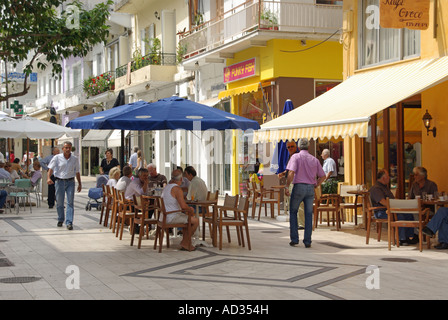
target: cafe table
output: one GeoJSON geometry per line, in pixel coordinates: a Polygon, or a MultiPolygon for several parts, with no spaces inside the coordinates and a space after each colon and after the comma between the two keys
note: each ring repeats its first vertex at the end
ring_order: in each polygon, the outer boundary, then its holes
{"type": "MultiPolygon", "coordinates": [[[[186,204],[190,206],[195,206],[196,210],[195,211],[196,216],[199,220],[199,208],[201,207],[205,207],[215,205],[217,204],[217,200],[186,200],[186,204]]],[[[200,240],[199,235],[199,228],[198,228],[195,233],[195,242],[195,246],[202,246],[209,247],[210,245],[206,242],[204,240],[200,240]]],[[[216,220],[215,212],[216,211],[212,210],[213,218],[213,222],[217,221],[216,220]]],[[[202,228],[205,228],[205,222],[203,218],[202,224],[202,228]]],[[[215,228],[215,223],[213,223],[213,228],[215,228]]],[[[216,246],[216,243],[213,243],[213,246],[216,246]]]]}
{"type": "Polygon", "coordinates": [[[429,199],[423,200],[422,199],[422,204],[428,206],[434,206],[435,211],[434,212],[434,213],[437,212],[438,208],[441,207],[448,206],[448,199],[444,200],[441,200],[439,197],[438,199],[434,199],[428,200],[429,199]]]}
{"type": "Polygon", "coordinates": [[[358,197],[362,197],[362,205],[363,209],[362,218],[362,224],[360,227],[364,228],[365,230],[367,227],[366,221],[367,217],[367,210],[368,204],[367,204],[369,192],[366,190],[350,190],[346,192],[349,194],[353,194],[355,197],[355,202],[353,203],[357,203],[358,197]]]}

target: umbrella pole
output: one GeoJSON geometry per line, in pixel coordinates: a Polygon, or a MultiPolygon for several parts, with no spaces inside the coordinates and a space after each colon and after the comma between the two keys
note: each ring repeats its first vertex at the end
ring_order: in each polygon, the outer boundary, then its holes
{"type": "Polygon", "coordinates": [[[120,161],[120,166],[122,170],[124,166],[124,153],[125,147],[124,130],[121,130],[121,144],[120,161]]]}
{"type": "Polygon", "coordinates": [[[29,170],[29,138],[27,138],[27,150],[26,165],[26,173],[28,176],[29,170]]]}

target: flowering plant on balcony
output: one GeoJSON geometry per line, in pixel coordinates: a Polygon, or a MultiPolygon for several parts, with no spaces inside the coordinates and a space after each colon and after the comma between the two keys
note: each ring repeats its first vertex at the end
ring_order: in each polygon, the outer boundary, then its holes
{"type": "Polygon", "coordinates": [[[95,77],[94,77],[84,80],[83,89],[87,96],[90,97],[103,93],[110,90],[114,90],[115,86],[115,80],[111,73],[108,72],[95,77]]]}

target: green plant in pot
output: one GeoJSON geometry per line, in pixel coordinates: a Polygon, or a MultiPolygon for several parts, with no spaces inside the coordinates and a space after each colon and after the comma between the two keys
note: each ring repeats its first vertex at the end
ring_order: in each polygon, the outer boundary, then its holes
{"type": "Polygon", "coordinates": [[[336,180],[330,179],[323,183],[322,184],[322,194],[336,194],[338,190],[338,183],[336,180]]]}

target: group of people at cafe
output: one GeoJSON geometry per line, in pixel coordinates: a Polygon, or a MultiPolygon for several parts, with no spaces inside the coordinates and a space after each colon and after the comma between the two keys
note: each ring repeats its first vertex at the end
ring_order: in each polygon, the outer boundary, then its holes
{"type": "MultiPolygon", "coordinates": [[[[336,167],[334,161],[330,156],[328,150],[323,150],[322,155],[324,162],[322,166],[319,160],[308,152],[309,144],[308,139],[300,139],[297,146],[296,141],[287,141],[287,147],[290,155],[286,170],[278,175],[287,177],[285,195],[289,201],[290,217],[290,246],[297,246],[299,242],[298,230],[300,230],[300,224],[304,225],[304,232],[303,243],[307,249],[311,246],[312,223],[313,217],[313,205],[315,193],[314,189],[318,187],[324,182],[335,178],[336,167]],[[305,204],[302,215],[298,210],[301,203],[305,204]]],[[[394,199],[394,195],[389,188],[390,177],[388,171],[383,169],[378,171],[375,184],[370,188],[369,193],[373,207],[384,207],[374,212],[376,218],[387,219],[386,198],[394,199]]],[[[448,208],[441,206],[421,232],[432,237],[438,232],[439,244],[434,247],[438,249],[448,249],[448,208]]],[[[409,200],[427,195],[437,195],[438,191],[437,184],[428,179],[427,169],[420,166],[413,168],[414,181],[409,190],[408,196],[409,200]]],[[[400,245],[411,245],[419,242],[418,235],[414,232],[414,228],[399,228],[399,237],[400,245]]],[[[413,220],[413,214],[400,214],[397,219],[413,220]]]]}
{"type": "MultiPolygon", "coordinates": [[[[195,232],[199,224],[199,220],[195,214],[195,208],[187,205],[187,200],[205,200],[208,192],[205,182],[198,176],[193,166],[187,166],[184,171],[180,166],[172,172],[169,181],[165,175],[159,173],[155,164],[151,163],[145,166],[146,163],[141,159],[141,152],[138,147],[135,147],[127,165],[121,169],[118,163],[113,160],[111,149],[106,150],[106,157],[103,161],[102,166],[102,173],[108,175],[109,179],[107,185],[112,186],[118,190],[123,191],[126,199],[132,200],[133,196],[148,195],[156,188],[162,188],[161,197],[164,201],[166,211],[179,211],[178,213],[174,213],[167,216],[167,223],[188,223],[188,215],[191,215],[189,229],[182,232],[183,237],[180,243],[181,249],[191,251],[195,249],[192,243],[192,236],[195,232]]],[[[154,211],[149,211],[149,219],[153,216],[154,211]]],[[[138,227],[133,231],[138,233],[138,227]]]]}

